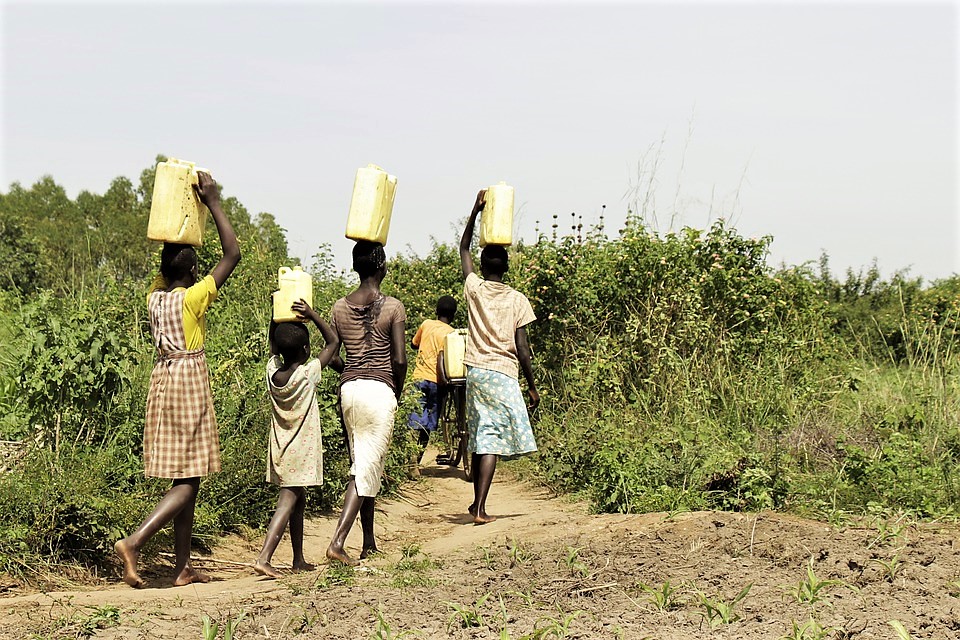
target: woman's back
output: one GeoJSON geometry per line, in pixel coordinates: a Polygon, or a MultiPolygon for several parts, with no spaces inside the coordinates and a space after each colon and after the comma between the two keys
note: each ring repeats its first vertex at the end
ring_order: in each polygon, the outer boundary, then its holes
{"type": "Polygon", "coordinates": [[[340,384],[357,379],[371,379],[381,381],[394,388],[392,368],[392,326],[406,321],[405,309],[398,299],[380,294],[367,304],[358,304],[350,300],[358,298],[355,294],[363,292],[358,290],[349,296],[339,299],[332,307],[332,324],[340,339],[347,355],[340,384]]]}

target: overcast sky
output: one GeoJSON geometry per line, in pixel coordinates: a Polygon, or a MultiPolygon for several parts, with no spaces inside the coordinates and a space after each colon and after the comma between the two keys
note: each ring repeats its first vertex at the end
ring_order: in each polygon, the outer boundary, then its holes
{"type": "Polygon", "coordinates": [[[338,266],[348,266],[350,242],[342,239],[355,170],[372,161],[398,176],[399,183],[387,253],[428,251],[430,234],[445,242],[457,237],[452,227],[468,213],[477,189],[504,180],[516,187],[517,233],[529,241],[558,214],[564,232],[574,211],[593,224],[606,204],[608,229],[616,233],[635,198],[631,191],[653,189],[647,221],[662,231],[687,225],[701,228],[724,216],[744,235],[773,235],[771,264],[798,264],[828,252],[834,272],[867,267],[875,257],[884,276],[903,268],[931,280],[960,272],[960,225],[958,221],[958,3],[511,3],[502,4],[366,3],[113,4],[4,2],[0,7],[3,65],[0,185],[29,184],[49,173],[74,196],[83,189],[102,193],[116,175],[135,179],[159,152],[204,166],[253,213],[270,211],[287,231],[292,252],[308,260],[322,242],[332,244],[338,266]]]}

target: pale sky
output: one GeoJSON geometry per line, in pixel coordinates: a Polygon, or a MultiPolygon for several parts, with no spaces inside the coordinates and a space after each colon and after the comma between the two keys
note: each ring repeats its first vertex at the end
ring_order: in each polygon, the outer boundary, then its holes
{"type": "Polygon", "coordinates": [[[930,280],[960,272],[958,206],[958,3],[543,3],[134,3],[120,4],[4,2],[0,7],[3,72],[0,189],[51,174],[73,197],[83,189],[102,194],[116,175],[136,179],[157,153],[196,161],[253,212],[270,211],[287,231],[291,252],[307,260],[324,241],[332,244],[338,266],[348,267],[351,242],[343,238],[355,170],[372,161],[399,177],[388,252],[428,252],[430,234],[446,242],[459,236],[452,226],[467,214],[478,189],[502,180],[516,186],[517,236],[533,241],[535,222],[547,231],[556,213],[565,232],[573,211],[592,224],[606,204],[608,229],[616,232],[633,200],[629,191],[653,169],[655,228],[701,227],[725,216],[743,235],[774,235],[770,263],[800,264],[827,252],[835,272],[868,267],[875,257],[885,277],[902,268],[930,280]]]}

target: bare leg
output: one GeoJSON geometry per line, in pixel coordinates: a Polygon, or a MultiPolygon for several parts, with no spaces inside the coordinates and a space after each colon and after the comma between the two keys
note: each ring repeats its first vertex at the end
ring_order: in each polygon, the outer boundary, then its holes
{"type": "Polygon", "coordinates": [[[344,506],[332,539],[326,552],[326,558],[336,560],[351,566],[356,566],[359,562],[349,557],[344,549],[345,541],[360,510],[362,499],[357,492],[354,476],[351,476],[345,491],[344,506]]]}
{"type": "Polygon", "coordinates": [[[474,518],[474,524],[484,524],[494,521],[496,518],[487,514],[485,510],[485,503],[493,478],[498,458],[496,454],[482,454],[472,453],[472,464],[474,479],[474,490],[475,498],[473,504],[468,507],[468,511],[474,518]]]}
{"type": "Polygon", "coordinates": [[[262,549],[254,565],[254,570],[261,575],[273,578],[282,577],[270,563],[273,555],[280,541],[295,508],[298,498],[296,490],[301,488],[295,488],[281,487],[275,512],[270,521],[262,549]]]}
{"type": "Polygon", "coordinates": [[[290,518],[290,531],[293,554],[293,567],[294,571],[311,571],[315,569],[314,565],[307,563],[303,554],[304,524],[304,518],[306,499],[306,492],[304,487],[297,487],[298,495],[297,500],[290,518]]]}
{"type": "Polygon", "coordinates": [[[374,533],[375,497],[364,497],[360,509],[360,517],[363,536],[362,550],[360,556],[362,560],[369,556],[379,552],[376,543],[374,533]]]}
{"type": "Polygon", "coordinates": [[[199,487],[199,477],[193,485],[193,492],[188,502],[174,518],[176,569],[177,576],[174,580],[174,586],[182,586],[196,582],[206,583],[210,581],[210,577],[197,571],[191,566],[190,556],[195,507],[197,494],[199,487]]]}
{"type": "MultiPolygon", "coordinates": [[[[190,507],[190,523],[192,529],[193,509],[200,483],[200,478],[174,479],[172,486],[134,533],[115,543],[115,551],[124,563],[123,580],[129,585],[136,588],[143,586],[143,581],[137,572],[137,563],[141,549],[156,533],[177,516],[188,506],[190,507]]],[[[187,557],[189,557],[189,536],[187,546],[187,557]]]]}

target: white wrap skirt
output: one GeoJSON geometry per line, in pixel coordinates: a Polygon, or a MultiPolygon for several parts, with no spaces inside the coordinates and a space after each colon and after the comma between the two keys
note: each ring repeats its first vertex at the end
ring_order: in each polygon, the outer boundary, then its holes
{"type": "Polygon", "coordinates": [[[344,383],[340,389],[341,408],[348,437],[351,462],[350,474],[354,476],[358,495],[362,497],[372,497],[377,495],[381,487],[381,480],[392,434],[397,403],[393,389],[383,382],[365,379],[359,379],[344,383]]]}

